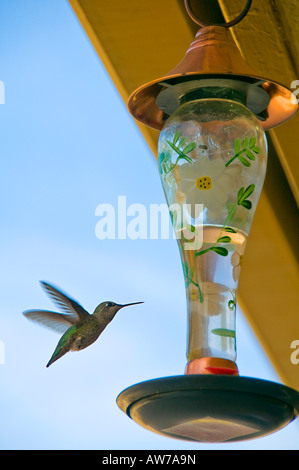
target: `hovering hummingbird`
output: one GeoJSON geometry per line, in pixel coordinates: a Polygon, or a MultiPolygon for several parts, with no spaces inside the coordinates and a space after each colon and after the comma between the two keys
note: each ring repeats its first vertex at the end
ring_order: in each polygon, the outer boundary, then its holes
{"type": "Polygon", "coordinates": [[[84,349],[96,341],[101,333],[111,321],[119,310],[127,306],[139,304],[144,302],[138,302],[121,305],[110,301],[102,302],[97,306],[92,315],[87,312],[81,305],[48,283],[41,281],[41,284],[51,298],[65,313],[58,313],[46,310],[30,310],[23,312],[24,316],[30,320],[38,322],[42,325],[53,329],[64,334],[59,341],[53,354],[46,367],[48,367],[54,362],[70,351],[78,351],[84,349]]]}

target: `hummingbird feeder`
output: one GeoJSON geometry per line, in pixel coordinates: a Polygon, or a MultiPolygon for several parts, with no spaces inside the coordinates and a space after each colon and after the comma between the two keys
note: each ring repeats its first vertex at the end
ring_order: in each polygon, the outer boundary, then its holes
{"type": "Polygon", "coordinates": [[[240,376],[236,362],[236,296],[240,271],[250,227],[262,188],[267,166],[267,143],[265,131],[281,124],[293,116],[298,106],[295,96],[284,86],[260,76],[246,64],[232,38],[229,28],[243,19],[248,12],[252,2],[247,0],[245,9],[234,21],[220,25],[204,25],[192,12],[189,0],[184,1],[189,16],[201,26],[182,61],[168,74],[138,88],[129,98],[128,106],[131,113],[140,122],[161,131],[158,146],[159,171],[174,230],[177,236],[185,281],[188,319],[187,364],[183,375],[156,379],[134,385],[121,392],[117,399],[118,406],[139,425],[164,436],[199,442],[231,442],[263,436],[282,428],[296,418],[299,412],[299,392],[284,385],[263,380],[240,376]]]}

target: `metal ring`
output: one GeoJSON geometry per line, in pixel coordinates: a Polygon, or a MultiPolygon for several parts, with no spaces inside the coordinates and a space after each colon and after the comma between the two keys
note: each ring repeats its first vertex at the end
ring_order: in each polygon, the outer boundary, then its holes
{"type": "Polygon", "coordinates": [[[252,2],[252,0],[247,0],[244,8],[242,12],[233,20],[229,22],[214,24],[207,24],[203,22],[198,18],[195,15],[192,10],[190,6],[190,0],[184,0],[186,10],[188,14],[193,21],[199,25],[203,27],[208,26],[215,26],[213,25],[221,26],[227,28],[228,28],[237,24],[238,23],[246,16],[250,9],[252,2]]]}

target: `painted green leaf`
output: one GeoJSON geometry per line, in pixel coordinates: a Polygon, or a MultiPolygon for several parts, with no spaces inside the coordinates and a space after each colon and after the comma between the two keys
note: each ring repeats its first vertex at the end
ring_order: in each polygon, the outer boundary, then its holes
{"type": "Polygon", "coordinates": [[[245,200],[246,199],[251,195],[255,188],[255,186],[256,185],[252,184],[248,186],[244,192],[242,196],[242,200],[245,200]]]}
{"type": "Polygon", "coordinates": [[[252,148],[255,146],[256,141],[256,137],[252,137],[250,140],[249,147],[252,148]]]}
{"type": "Polygon", "coordinates": [[[183,159],[188,162],[191,163],[193,162],[191,158],[189,156],[185,155],[180,155],[177,159],[176,164],[175,162],[175,166],[177,164],[179,160],[183,159]]]}
{"type": "Polygon", "coordinates": [[[256,157],[255,156],[250,150],[246,150],[245,153],[247,157],[251,160],[255,160],[256,157]]]}
{"type": "Polygon", "coordinates": [[[181,148],[185,143],[187,139],[185,136],[183,137],[182,137],[178,143],[178,147],[181,148]]]}
{"type": "Polygon", "coordinates": [[[241,155],[238,156],[238,157],[241,162],[244,166],[249,167],[250,165],[250,163],[241,155]]]}
{"type": "Polygon", "coordinates": [[[170,209],[169,213],[171,221],[173,226],[175,226],[177,221],[177,211],[171,211],[170,209]]]}
{"type": "Polygon", "coordinates": [[[179,147],[175,147],[177,146],[168,140],[167,141],[167,142],[173,150],[175,150],[179,155],[183,155],[183,153],[177,148],[179,147]]]}
{"type": "Polygon", "coordinates": [[[233,338],[235,338],[235,331],[233,330],[226,329],[222,328],[219,328],[211,330],[212,333],[218,335],[233,338]]]}
{"type": "Polygon", "coordinates": [[[197,287],[200,301],[202,304],[204,301],[204,299],[202,294],[201,289],[198,283],[193,282],[193,284],[197,287]]]}
{"type": "Polygon", "coordinates": [[[249,143],[249,140],[247,136],[243,139],[243,142],[242,146],[243,144],[243,149],[247,148],[249,143]]]}
{"type": "Polygon", "coordinates": [[[244,187],[241,187],[239,191],[238,192],[237,198],[238,204],[239,204],[242,199],[245,189],[244,187]]]}
{"type": "Polygon", "coordinates": [[[175,133],[173,141],[173,145],[174,143],[175,145],[178,140],[181,134],[181,131],[179,130],[175,133]]]}
{"type": "MultiPolygon", "coordinates": [[[[214,247],[210,247],[210,248],[205,249],[195,253],[195,256],[200,256],[212,250],[214,247]]],[[[226,250],[225,247],[224,249],[226,250]]]]}
{"type": "Polygon", "coordinates": [[[244,200],[241,204],[243,207],[249,210],[252,208],[252,204],[251,201],[247,200],[244,200]]]}
{"type": "Polygon", "coordinates": [[[192,159],[188,156],[183,153],[178,147],[171,142],[167,140],[167,142],[170,146],[179,156],[179,157],[176,162],[174,166],[178,163],[179,159],[183,158],[184,159],[190,163],[192,163],[192,159]]]}
{"type": "Polygon", "coordinates": [[[234,148],[235,154],[239,153],[241,149],[241,143],[240,139],[236,139],[234,143],[234,148]]]}
{"type": "Polygon", "coordinates": [[[237,233],[237,230],[234,229],[230,227],[224,227],[224,231],[226,232],[233,233],[237,233]]]}
{"type": "Polygon", "coordinates": [[[185,287],[187,288],[189,286],[192,281],[193,274],[191,273],[189,273],[188,263],[186,262],[184,263],[183,264],[183,270],[185,281],[185,287]]]}
{"type": "Polygon", "coordinates": [[[188,264],[185,260],[184,264],[183,262],[182,265],[184,276],[187,276],[188,272],[188,264]]]}
{"type": "Polygon", "coordinates": [[[222,243],[227,243],[231,242],[231,237],[227,236],[223,236],[219,238],[218,237],[217,242],[222,243]]]}
{"type": "Polygon", "coordinates": [[[234,310],[235,306],[235,302],[234,300],[230,300],[228,303],[228,306],[230,310],[234,310]]]}
{"type": "Polygon", "coordinates": [[[213,247],[209,248],[213,251],[218,254],[222,256],[227,256],[228,254],[228,250],[226,248],[222,247],[213,246],[213,247]]]}
{"type": "Polygon", "coordinates": [[[257,154],[260,154],[261,151],[259,147],[257,146],[255,146],[250,149],[257,154]]]}
{"type": "Polygon", "coordinates": [[[255,188],[255,186],[254,184],[250,184],[244,191],[244,187],[241,188],[238,193],[238,197],[237,201],[238,205],[243,205],[245,208],[250,209],[252,205],[250,201],[247,201],[247,198],[251,195],[255,188]]]}
{"type": "Polygon", "coordinates": [[[186,147],[185,147],[183,151],[185,152],[183,153],[189,153],[196,147],[196,143],[194,142],[189,143],[186,147]]]}
{"type": "Polygon", "coordinates": [[[186,227],[187,230],[193,233],[194,231],[195,233],[195,229],[196,230],[194,226],[192,225],[187,224],[186,227]]]}
{"type": "Polygon", "coordinates": [[[165,157],[165,155],[163,151],[159,156],[158,159],[159,163],[161,164],[165,157]]]}

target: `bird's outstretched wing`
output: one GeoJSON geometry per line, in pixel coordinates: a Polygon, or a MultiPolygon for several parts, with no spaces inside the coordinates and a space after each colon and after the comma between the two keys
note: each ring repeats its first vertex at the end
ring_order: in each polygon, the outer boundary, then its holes
{"type": "Polygon", "coordinates": [[[44,310],[29,310],[24,312],[23,311],[24,316],[30,320],[37,322],[41,325],[54,330],[60,333],[65,333],[71,326],[75,324],[74,317],[70,315],[66,314],[62,314],[50,311],[44,310]]]}
{"type": "Polygon", "coordinates": [[[43,281],[40,281],[42,286],[46,291],[51,298],[67,315],[72,316],[74,320],[73,324],[79,322],[84,321],[91,316],[81,305],[53,286],[43,281]]]}

